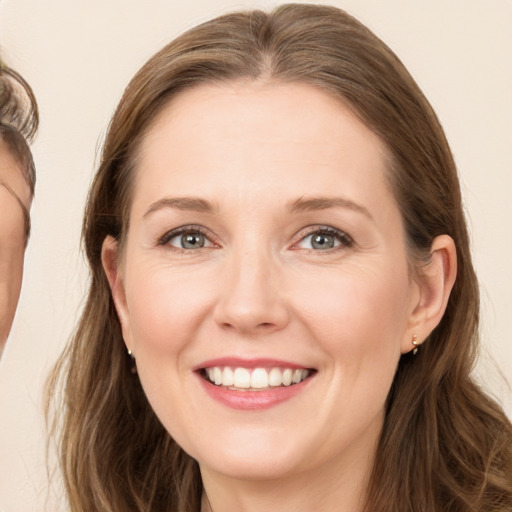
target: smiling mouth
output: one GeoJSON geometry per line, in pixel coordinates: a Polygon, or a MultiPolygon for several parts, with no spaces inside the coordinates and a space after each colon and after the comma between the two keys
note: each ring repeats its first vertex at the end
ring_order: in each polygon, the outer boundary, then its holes
{"type": "Polygon", "coordinates": [[[276,367],[270,368],[253,368],[222,366],[215,366],[201,369],[201,376],[207,381],[217,386],[237,391],[266,391],[277,388],[292,386],[300,383],[310,377],[316,371],[312,369],[297,369],[276,367]]]}

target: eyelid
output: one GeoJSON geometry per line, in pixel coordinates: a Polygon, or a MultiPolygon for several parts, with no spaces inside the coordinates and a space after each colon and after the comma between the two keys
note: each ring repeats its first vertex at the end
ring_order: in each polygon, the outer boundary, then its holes
{"type": "MultiPolygon", "coordinates": [[[[157,241],[157,245],[162,246],[169,246],[179,250],[181,249],[170,245],[169,242],[172,238],[188,233],[198,233],[204,236],[212,245],[205,248],[208,248],[214,246],[219,247],[215,240],[211,232],[202,226],[198,225],[184,225],[170,230],[166,232],[163,236],[158,237],[157,241]]],[[[185,251],[191,251],[188,249],[182,249],[185,251]]]]}
{"type": "Polygon", "coordinates": [[[304,228],[299,231],[294,238],[297,241],[294,241],[291,248],[294,250],[309,250],[316,253],[328,253],[340,249],[351,247],[355,244],[353,239],[349,234],[342,230],[326,225],[312,225],[304,228]],[[335,237],[340,243],[339,245],[332,248],[323,250],[324,251],[313,249],[305,249],[296,246],[309,236],[316,234],[317,233],[321,233],[330,235],[335,237]]]}

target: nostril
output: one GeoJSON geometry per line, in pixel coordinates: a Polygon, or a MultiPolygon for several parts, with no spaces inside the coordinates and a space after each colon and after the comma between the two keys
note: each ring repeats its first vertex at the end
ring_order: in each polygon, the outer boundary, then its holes
{"type": "Polygon", "coordinates": [[[239,321],[234,321],[232,322],[223,322],[220,324],[223,329],[228,330],[232,330],[236,331],[245,332],[253,331],[254,333],[258,332],[263,333],[269,333],[276,329],[280,329],[275,323],[269,322],[254,323],[252,326],[249,324],[245,324],[239,321]]]}
{"type": "Polygon", "coordinates": [[[282,329],[287,323],[289,319],[287,309],[278,296],[273,294],[264,299],[261,295],[250,294],[245,287],[243,290],[238,289],[238,293],[231,293],[221,298],[215,306],[214,317],[215,322],[225,330],[235,330],[240,332],[269,333],[275,330],[282,329]],[[245,290],[246,294],[241,293],[245,290]]]}

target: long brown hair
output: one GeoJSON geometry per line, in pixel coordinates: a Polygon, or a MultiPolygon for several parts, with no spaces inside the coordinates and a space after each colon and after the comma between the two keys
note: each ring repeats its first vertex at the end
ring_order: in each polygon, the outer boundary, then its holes
{"type": "Polygon", "coordinates": [[[121,246],[127,232],[133,174],[139,143],[158,113],[181,91],[200,84],[262,78],[282,83],[297,82],[313,85],[342,100],[382,139],[391,155],[388,164],[390,184],[402,212],[412,261],[420,268],[436,235],[451,235],[457,247],[458,275],[444,318],[415,356],[403,355],[388,399],[386,418],[368,490],[367,512],[499,511],[512,510],[512,427],[502,411],[474,382],[470,376],[477,350],[479,303],[478,286],[472,264],[456,168],[442,128],[425,97],[394,53],[364,26],[344,12],[333,7],[292,4],[279,7],[269,14],[257,10],[222,16],[186,32],[150,59],[130,82],[113,117],[105,141],[101,162],[89,195],[83,225],[83,239],[91,273],[89,293],[77,331],[57,365],[50,382],[50,393],[56,391],[60,377],[64,383],[63,399],[56,413],[61,416],[60,433],[61,463],[70,506],[74,512],[110,511],[199,511],[202,487],[197,463],[178,446],[161,425],[147,402],[137,376],[133,375],[101,260],[101,246],[106,236],[113,235],[121,246]]]}

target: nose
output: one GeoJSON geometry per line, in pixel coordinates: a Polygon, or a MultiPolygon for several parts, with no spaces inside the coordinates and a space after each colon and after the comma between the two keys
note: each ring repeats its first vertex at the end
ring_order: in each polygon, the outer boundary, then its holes
{"type": "Polygon", "coordinates": [[[246,250],[234,255],[226,261],[225,270],[219,283],[220,295],[214,311],[214,318],[217,324],[224,328],[248,335],[267,334],[283,329],[289,323],[289,312],[287,308],[283,286],[277,262],[273,261],[272,255],[259,252],[246,250]]]}

